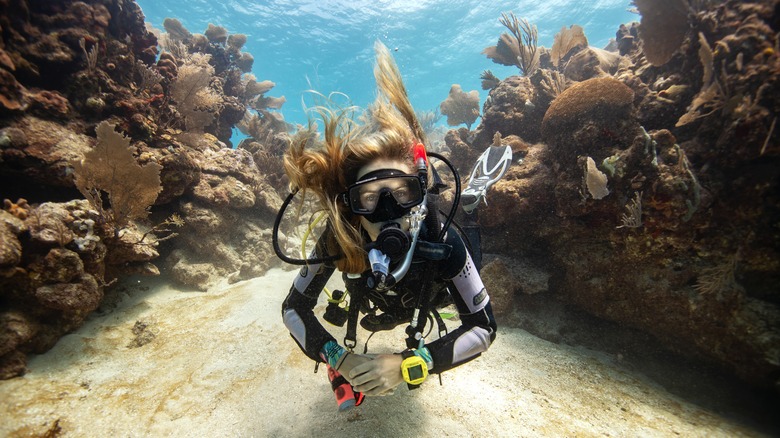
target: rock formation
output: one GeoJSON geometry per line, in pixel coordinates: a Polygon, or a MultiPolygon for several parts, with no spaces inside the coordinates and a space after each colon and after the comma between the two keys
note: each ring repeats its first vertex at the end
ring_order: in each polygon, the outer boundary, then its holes
{"type": "Polygon", "coordinates": [[[192,34],[175,20],[166,21],[166,33],[153,34],[147,31],[139,6],[131,0],[110,2],[61,0],[42,2],[24,0],[0,3],[0,135],[0,185],[5,204],[0,217],[0,379],[24,373],[27,353],[41,353],[52,347],[61,336],[79,327],[90,313],[98,307],[117,279],[132,275],[159,275],[162,270],[186,285],[204,290],[222,277],[236,281],[262,274],[276,261],[270,246],[270,227],[281,200],[264,173],[275,174],[279,168],[268,161],[258,163],[247,149],[231,149],[230,136],[237,123],[260,116],[275,120],[252,131],[257,149],[273,140],[277,150],[286,142],[287,124],[275,112],[285,99],[264,96],[274,85],[247,74],[255,59],[241,50],[247,37],[213,25],[203,34],[192,34]]]}
{"type": "MultiPolygon", "coordinates": [[[[508,260],[537,267],[549,275],[549,293],[596,316],[647,332],[672,350],[710,362],[756,386],[776,390],[780,385],[780,313],[777,284],[780,280],[780,243],[774,230],[780,210],[780,152],[776,122],[780,104],[776,90],[780,76],[777,35],[780,24],[777,2],[639,2],[643,24],[621,26],[617,33],[619,67],[613,71],[599,70],[593,79],[574,73],[570,64],[583,49],[580,44],[561,56],[557,67],[543,57],[540,69],[527,80],[513,75],[491,90],[476,132],[450,131],[447,137],[452,159],[464,175],[475,157],[491,143],[494,133],[515,134],[530,144],[527,153],[489,193],[487,206],[479,213],[483,232],[483,251],[499,255],[500,266],[485,265],[485,272],[505,272],[508,260]],[[665,12],[644,10],[668,6],[676,12],[683,3],[684,36],[674,35],[646,55],[642,48],[659,41],[649,37],[663,31],[665,12]],[[606,191],[593,189],[595,172],[606,176],[606,191]],[[530,120],[526,101],[545,116],[541,122],[530,120]]],[[[509,295],[522,293],[524,280],[520,278],[509,295]]],[[[508,296],[504,289],[491,292],[499,299],[508,296]]]]}

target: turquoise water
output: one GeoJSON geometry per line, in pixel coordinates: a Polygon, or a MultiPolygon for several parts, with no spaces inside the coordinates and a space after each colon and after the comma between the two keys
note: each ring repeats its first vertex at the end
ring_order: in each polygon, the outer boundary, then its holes
{"type": "Polygon", "coordinates": [[[437,0],[311,0],[301,1],[285,0],[257,1],[190,0],[182,1],[138,0],[149,23],[161,30],[164,18],[178,18],[190,32],[202,33],[210,22],[225,27],[230,33],[245,33],[249,38],[243,50],[255,58],[253,73],[261,80],[271,80],[278,85],[267,94],[271,96],[286,96],[287,102],[281,110],[288,122],[305,123],[306,117],[301,101],[311,87],[324,94],[335,92],[346,93],[354,104],[364,107],[375,97],[375,86],[372,74],[374,41],[381,40],[393,51],[407,86],[412,103],[418,111],[432,111],[447,97],[451,84],[458,83],[466,90],[479,90],[481,103],[488,95],[481,89],[479,76],[483,70],[490,69],[500,78],[519,73],[517,68],[499,66],[480,53],[485,47],[495,45],[500,34],[506,30],[498,21],[502,12],[513,11],[518,17],[527,19],[539,28],[539,45],[551,48],[554,36],[562,26],[577,24],[583,27],[592,46],[603,47],[613,38],[620,24],[638,20],[628,0],[600,0],[589,2],[566,0],[531,1],[437,0]]]}

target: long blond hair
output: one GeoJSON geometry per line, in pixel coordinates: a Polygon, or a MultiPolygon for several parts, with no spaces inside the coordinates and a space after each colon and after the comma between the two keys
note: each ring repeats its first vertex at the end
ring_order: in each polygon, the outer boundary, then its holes
{"type": "Polygon", "coordinates": [[[351,213],[338,197],[350,185],[356,181],[359,169],[368,163],[378,159],[396,160],[413,164],[412,147],[417,141],[425,144],[426,140],[409,99],[398,68],[388,48],[378,41],[375,45],[376,61],[374,73],[378,89],[377,99],[369,108],[361,123],[355,120],[349,108],[332,109],[322,106],[317,107],[316,111],[322,120],[324,129],[322,138],[319,142],[311,130],[302,132],[294,137],[284,159],[284,166],[292,186],[314,194],[321,209],[328,215],[330,230],[330,240],[324,249],[329,256],[341,253],[345,256],[335,262],[337,268],[343,272],[360,273],[368,268],[367,257],[363,245],[359,217],[351,213]]]}

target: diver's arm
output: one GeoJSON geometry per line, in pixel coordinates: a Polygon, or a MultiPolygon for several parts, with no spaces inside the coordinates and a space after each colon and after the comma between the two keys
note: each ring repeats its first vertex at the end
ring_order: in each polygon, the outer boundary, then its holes
{"type": "Polygon", "coordinates": [[[461,265],[460,269],[454,277],[448,279],[449,288],[455,304],[460,314],[461,326],[441,338],[426,345],[430,352],[433,360],[433,367],[432,372],[439,373],[447,370],[478,357],[481,353],[487,350],[495,338],[497,327],[486,290],[479,274],[470,256],[465,250],[465,246],[459,237],[453,232],[453,236],[446,240],[453,245],[453,254],[446,263],[450,266],[445,266],[444,272],[447,273],[449,267],[461,265]]]}
{"type": "Polygon", "coordinates": [[[315,264],[303,267],[294,282],[287,297],[283,303],[282,308],[283,322],[299,346],[307,356],[316,361],[322,361],[320,353],[324,345],[329,341],[335,341],[334,336],[327,332],[313,312],[319,296],[335,269],[332,265],[315,264]]]}
{"type": "Polygon", "coordinates": [[[496,336],[496,325],[489,302],[482,311],[474,315],[461,315],[462,325],[441,338],[425,345],[429,350],[433,360],[433,369],[428,371],[434,373],[440,373],[478,357],[481,353],[487,350],[496,336]]]}
{"type": "Polygon", "coordinates": [[[341,372],[347,380],[351,382],[350,371],[356,366],[372,359],[368,356],[353,354],[345,355],[346,351],[322,325],[313,312],[319,295],[335,269],[333,266],[316,264],[301,270],[282,306],[283,321],[294,339],[304,353],[310,358],[318,362],[325,362],[335,369],[341,372]]]}

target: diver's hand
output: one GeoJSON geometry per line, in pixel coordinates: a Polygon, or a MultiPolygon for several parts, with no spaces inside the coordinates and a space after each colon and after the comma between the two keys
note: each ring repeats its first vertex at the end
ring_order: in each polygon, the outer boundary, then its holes
{"type": "Polygon", "coordinates": [[[350,370],[348,379],[352,385],[355,391],[361,392],[368,396],[390,395],[396,387],[403,382],[401,370],[402,356],[397,354],[383,354],[377,356],[375,359],[361,363],[350,370]]]}
{"type": "Polygon", "coordinates": [[[352,378],[350,377],[350,373],[352,369],[361,364],[372,360],[372,358],[368,356],[350,353],[345,353],[346,356],[343,359],[340,364],[337,365],[336,369],[348,382],[352,383],[352,378]]]}

